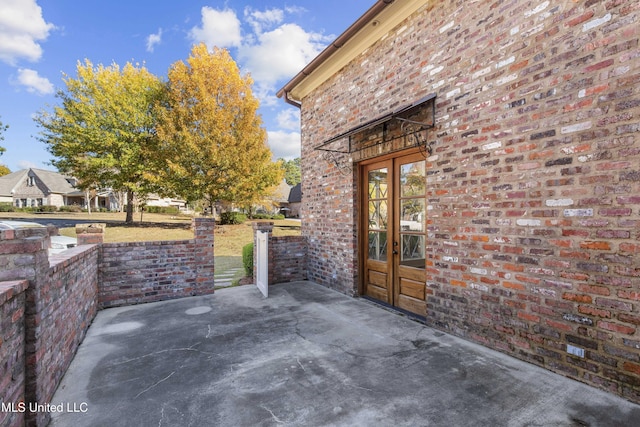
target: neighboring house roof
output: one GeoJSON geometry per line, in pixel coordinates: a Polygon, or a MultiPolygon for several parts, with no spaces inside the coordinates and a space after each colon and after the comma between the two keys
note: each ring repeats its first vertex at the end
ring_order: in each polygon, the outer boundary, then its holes
{"type": "Polygon", "coordinates": [[[286,102],[299,107],[301,100],[331,77],[364,51],[375,43],[395,27],[421,7],[428,3],[428,0],[404,0],[400,1],[388,0],[378,0],[373,6],[291,80],[277,92],[277,97],[283,97],[286,102]]]}
{"type": "Polygon", "coordinates": [[[286,203],[288,199],[291,188],[286,182],[287,181],[283,179],[282,181],[276,189],[270,199],[278,203],[286,203]]]}
{"type": "Polygon", "coordinates": [[[301,185],[299,182],[296,186],[292,187],[290,193],[289,192],[288,202],[291,203],[300,203],[302,200],[302,196],[301,185]]]}
{"type": "Polygon", "coordinates": [[[31,170],[43,183],[52,193],[65,194],[76,191],[78,190],[69,182],[70,178],[63,175],[57,172],[44,170],[34,169],[32,168],[31,170]]]}
{"type": "Polygon", "coordinates": [[[77,191],[68,180],[69,178],[57,172],[32,168],[14,172],[4,176],[0,177],[0,196],[12,196],[15,190],[26,180],[28,176],[34,176],[41,181],[50,193],[63,194],[68,194],[77,191]]]}
{"type": "Polygon", "coordinates": [[[26,180],[28,171],[29,170],[25,169],[5,175],[0,178],[0,196],[12,196],[15,189],[22,180],[26,180]]]}

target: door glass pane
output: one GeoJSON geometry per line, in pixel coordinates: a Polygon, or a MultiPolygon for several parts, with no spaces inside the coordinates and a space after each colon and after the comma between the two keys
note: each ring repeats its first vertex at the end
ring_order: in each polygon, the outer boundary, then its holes
{"type": "Polygon", "coordinates": [[[400,222],[400,228],[401,232],[425,232],[425,198],[416,198],[414,199],[405,199],[401,201],[400,222]]]}
{"type": "Polygon", "coordinates": [[[386,230],[387,228],[388,215],[387,208],[387,201],[383,200],[375,201],[369,201],[369,229],[386,230]]]}
{"type": "Polygon", "coordinates": [[[401,260],[400,264],[420,268],[425,268],[425,235],[417,235],[403,234],[401,241],[401,260]]]}
{"type": "Polygon", "coordinates": [[[426,183],[425,164],[424,160],[419,162],[411,163],[401,165],[400,170],[400,177],[401,197],[405,197],[425,195],[426,183]]]}
{"type": "Polygon", "coordinates": [[[368,183],[369,199],[383,199],[387,197],[388,185],[388,172],[386,167],[381,169],[373,170],[368,173],[368,183]]]}
{"type": "Polygon", "coordinates": [[[387,261],[387,233],[383,232],[369,231],[369,254],[368,258],[372,260],[387,261]]]}

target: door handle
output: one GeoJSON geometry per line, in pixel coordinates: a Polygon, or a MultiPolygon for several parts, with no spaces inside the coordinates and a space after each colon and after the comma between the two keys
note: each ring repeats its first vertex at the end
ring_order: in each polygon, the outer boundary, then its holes
{"type": "Polygon", "coordinates": [[[397,256],[398,252],[395,248],[398,246],[398,242],[393,242],[393,245],[394,249],[392,250],[392,254],[397,256]]]}
{"type": "Polygon", "coordinates": [[[392,253],[392,254],[397,255],[398,253],[398,251],[397,250],[393,250],[392,253]]]}

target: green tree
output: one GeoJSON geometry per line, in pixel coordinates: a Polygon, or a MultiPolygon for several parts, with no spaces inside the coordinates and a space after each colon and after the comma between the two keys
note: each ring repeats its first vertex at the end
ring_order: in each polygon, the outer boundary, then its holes
{"type": "Polygon", "coordinates": [[[154,155],[153,150],[156,145],[154,106],[164,93],[164,83],[144,67],[127,63],[122,69],[115,63],[107,67],[99,64],[96,68],[89,60],[77,63],[77,77],[62,76],[67,89],[58,91],[57,96],[61,101],[61,105],[55,107],[52,113],[42,112],[35,119],[41,129],[40,138],[54,157],[53,163],[60,171],[74,176],[78,179],[80,188],[86,191],[99,188],[109,188],[127,193],[127,209],[126,222],[133,222],[133,202],[135,194],[151,192],[157,189],[146,177],[149,171],[148,159],[154,155]]]}
{"type": "Polygon", "coordinates": [[[248,76],[241,76],[237,65],[226,50],[216,48],[211,53],[203,43],[193,47],[187,62],[179,61],[173,64],[168,73],[168,92],[165,104],[159,104],[158,113],[159,120],[157,130],[160,143],[157,151],[163,167],[163,173],[156,177],[160,182],[169,184],[173,192],[190,201],[203,200],[210,205],[218,201],[232,202],[244,207],[262,198],[276,186],[282,178],[282,172],[279,166],[271,160],[272,153],[266,143],[267,135],[257,111],[259,103],[252,93],[252,79],[248,76]]]}
{"type": "Polygon", "coordinates": [[[284,172],[284,176],[285,180],[289,185],[294,186],[301,182],[301,175],[300,158],[296,158],[291,160],[285,160],[281,158],[277,160],[282,164],[284,172]]]}

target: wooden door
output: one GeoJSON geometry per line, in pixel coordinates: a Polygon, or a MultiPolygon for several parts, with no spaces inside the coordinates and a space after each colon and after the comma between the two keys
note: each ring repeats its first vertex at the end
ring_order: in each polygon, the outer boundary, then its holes
{"type": "Polygon", "coordinates": [[[426,284],[425,261],[426,227],[426,189],[425,160],[421,152],[371,163],[362,167],[362,215],[363,275],[363,289],[364,295],[401,309],[422,316],[426,316],[426,284]]]}

